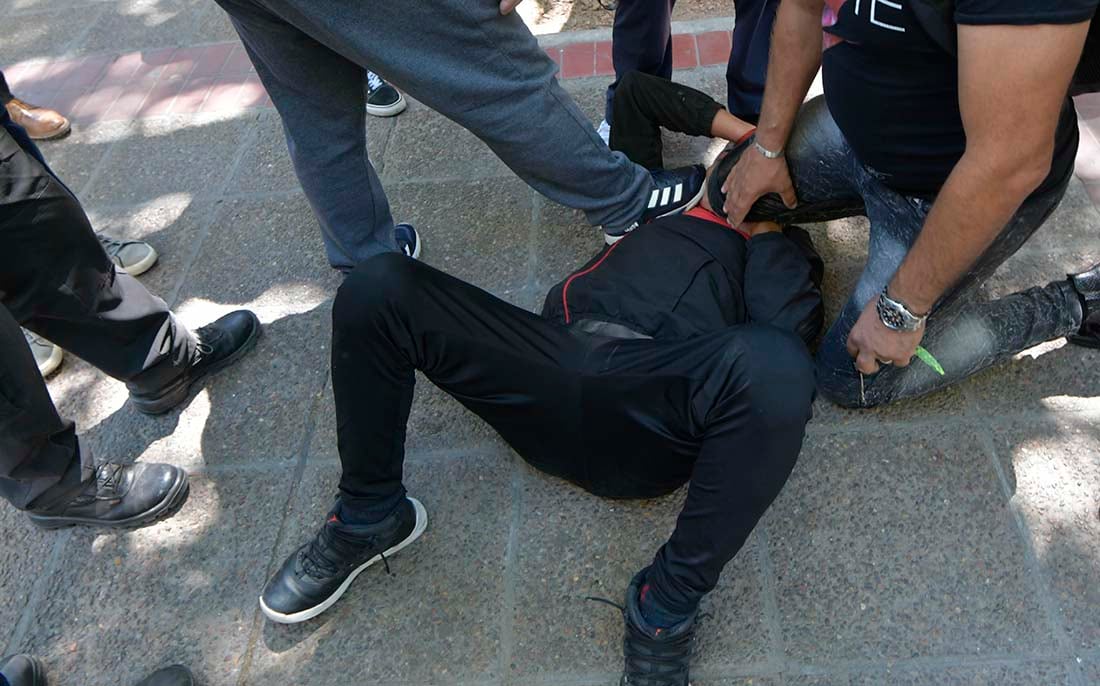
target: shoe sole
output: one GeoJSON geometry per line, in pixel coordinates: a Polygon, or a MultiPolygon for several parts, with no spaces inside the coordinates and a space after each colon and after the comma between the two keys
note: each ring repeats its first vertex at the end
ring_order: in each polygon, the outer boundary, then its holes
{"type": "MultiPolygon", "coordinates": [[[[683,213],[693,208],[698,205],[706,191],[706,185],[705,182],[695,196],[682,206],[668,212],[659,215],[649,222],[655,221],[658,219],[683,213]]],[[[613,245],[630,233],[643,225],[639,224],[624,234],[618,235],[604,234],[605,245],[613,245]]]]}
{"type": "Polygon", "coordinates": [[[181,477],[166,497],[155,506],[144,512],[125,519],[108,522],[94,518],[57,516],[57,517],[38,515],[28,512],[27,516],[33,524],[42,529],[50,530],[76,526],[88,526],[112,529],[135,529],[174,515],[186,502],[189,496],[189,478],[186,472],[180,471],[181,477]]]}
{"type": "Polygon", "coordinates": [[[382,118],[395,116],[403,112],[407,107],[407,103],[403,95],[394,103],[386,106],[379,106],[368,104],[366,106],[367,113],[373,116],[382,118]]]}
{"type": "Polygon", "coordinates": [[[327,610],[339,600],[359,574],[382,559],[383,555],[389,557],[405,548],[421,536],[427,527],[427,513],[423,505],[415,498],[409,497],[408,500],[413,504],[416,515],[416,523],[412,532],[402,541],[381,554],[377,555],[355,569],[336,590],[333,594],[317,605],[308,609],[296,613],[286,614],[280,613],[269,608],[260,596],[259,603],[263,614],[271,621],[282,624],[294,624],[303,622],[318,616],[327,610]]]}
{"type": "Polygon", "coordinates": [[[252,334],[242,344],[239,348],[226,358],[208,368],[201,374],[185,382],[176,384],[156,399],[147,400],[130,397],[136,409],[143,414],[151,416],[161,415],[173,409],[185,401],[197,384],[235,363],[254,348],[262,332],[262,326],[255,314],[252,314],[255,326],[252,334]]]}
{"type": "Polygon", "coordinates": [[[65,137],[71,133],[71,122],[67,121],[64,127],[57,132],[46,136],[38,137],[28,136],[33,140],[38,142],[56,140],[65,137]]]}
{"type": "Polygon", "coordinates": [[[415,242],[414,246],[413,251],[410,257],[414,260],[418,260],[421,253],[422,243],[419,232],[414,232],[415,238],[415,242]]]}
{"type": "Polygon", "coordinates": [[[129,267],[120,266],[121,269],[129,275],[135,277],[143,274],[153,267],[159,259],[159,255],[155,249],[150,246],[150,254],[140,261],[129,267]]]}
{"type": "Polygon", "coordinates": [[[64,356],[63,350],[58,346],[55,345],[49,358],[39,365],[39,370],[43,378],[47,378],[58,370],[63,362],[64,356]]]}

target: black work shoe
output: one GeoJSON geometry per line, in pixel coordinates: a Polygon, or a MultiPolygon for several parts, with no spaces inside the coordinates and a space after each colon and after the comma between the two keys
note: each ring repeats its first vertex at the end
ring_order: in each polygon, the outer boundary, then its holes
{"type": "Polygon", "coordinates": [[[395,226],[395,240],[400,251],[407,256],[413,259],[419,259],[422,247],[421,240],[417,231],[411,224],[405,223],[400,223],[395,226]]]}
{"type": "Polygon", "coordinates": [[[135,528],[174,514],[185,502],[189,493],[189,481],[185,470],[172,465],[139,463],[130,465],[106,463],[97,466],[94,478],[83,484],[77,493],[58,502],[36,506],[27,511],[28,518],[39,527],[49,529],[78,525],[84,525],[109,528],[135,528]]]}
{"type": "Polygon", "coordinates": [[[669,170],[655,170],[650,172],[655,186],[650,194],[646,208],[638,221],[634,226],[619,234],[605,233],[605,242],[610,245],[616,242],[639,225],[651,222],[659,218],[683,212],[695,206],[700,201],[705,190],[706,170],[701,164],[669,170]]]}
{"type": "Polygon", "coordinates": [[[0,666],[0,673],[10,686],[48,686],[43,666],[36,658],[28,655],[16,655],[4,659],[0,666]]]}
{"type": "Polygon", "coordinates": [[[145,679],[140,682],[137,686],[194,686],[194,680],[192,674],[189,669],[181,665],[175,665],[158,670],[145,679]]]}
{"type": "Polygon", "coordinates": [[[285,561],[282,567],[268,582],[259,600],[264,616],[275,622],[288,624],[302,622],[318,616],[334,604],[363,570],[408,546],[422,534],[427,524],[426,510],[417,499],[408,498],[384,519],[371,525],[351,525],[341,522],[337,514],[340,506],[335,507],[313,540],[300,548],[285,561]]]}
{"type": "Polygon", "coordinates": [[[1089,348],[1100,348],[1100,264],[1085,272],[1074,275],[1068,275],[1068,280],[1079,299],[1082,307],[1082,324],[1078,332],[1067,337],[1069,342],[1089,348]]]}
{"type": "Polygon", "coordinates": [[[197,343],[194,355],[184,371],[167,384],[152,391],[131,390],[131,399],[138,411],[150,415],[164,414],[186,399],[192,387],[205,377],[221,370],[237,361],[254,347],[262,329],[260,322],[255,314],[246,310],[239,310],[226,315],[212,323],[198,329],[195,333],[197,343]]]}
{"type": "Polygon", "coordinates": [[[366,107],[368,114],[378,117],[388,117],[395,116],[405,110],[407,105],[403,95],[395,88],[373,72],[367,71],[367,102],[366,107]]]}
{"type": "Polygon", "coordinates": [[[695,613],[680,623],[668,628],[656,628],[649,625],[643,617],[639,603],[639,593],[648,570],[643,570],[636,575],[627,590],[625,606],[623,610],[625,629],[623,644],[624,660],[624,670],[620,686],[689,686],[689,665],[695,633],[695,613]]]}

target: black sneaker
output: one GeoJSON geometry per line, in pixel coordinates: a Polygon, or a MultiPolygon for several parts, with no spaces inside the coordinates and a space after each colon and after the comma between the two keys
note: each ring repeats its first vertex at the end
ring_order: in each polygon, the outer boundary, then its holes
{"type": "Polygon", "coordinates": [[[1067,337],[1069,342],[1082,346],[1092,348],[1100,348],[1100,264],[1085,272],[1074,275],[1068,275],[1068,279],[1071,289],[1063,288],[1068,298],[1075,295],[1079,298],[1082,308],[1082,324],[1078,332],[1067,337]],[[1070,289],[1073,293],[1068,293],[1070,289]]]}
{"type": "Polygon", "coordinates": [[[183,402],[194,385],[207,376],[217,372],[234,363],[254,348],[262,329],[260,322],[255,314],[246,310],[239,310],[226,315],[196,331],[197,344],[193,358],[183,372],[163,386],[150,391],[131,389],[130,397],[138,411],[148,415],[163,414],[183,402]]]}
{"type": "Polygon", "coordinates": [[[0,675],[11,686],[47,686],[47,682],[44,669],[40,661],[30,655],[15,655],[4,659],[0,666],[0,675]]]}
{"type": "Polygon", "coordinates": [[[405,223],[400,223],[395,226],[395,240],[400,251],[407,256],[413,259],[419,259],[422,245],[421,240],[417,231],[411,224],[405,223]]]}
{"type": "Polygon", "coordinates": [[[625,231],[617,234],[605,233],[606,244],[614,244],[637,226],[651,222],[659,218],[683,212],[695,206],[700,201],[705,190],[706,170],[701,164],[669,170],[655,170],[651,172],[655,186],[650,194],[646,208],[637,223],[625,231]]]}
{"type": "Polygon", "coordinates": [[[300,548],[285,561],[282,567],[268,582],[260,598],[260,606],[265,616],[272,621],[286,624],[302,622],[318,616],[334,604],[363,570],[408,546],[422,534],[427,524],[426,509],[417,499],[409,498],[380,522],[368,525],[351,525],[341,522],[337,514],[339,505],[335,507],[313,540],[300,548]]]}
{"type": "Polygon", "coordinates": [[[366,107],[368,114],[378,117],[391,117],[401,113],[406,109],[407,103],[402,94],[395,88],[373,72],[367,71],[367,103],[366,107]]]}
{"type": "Polygon", "coordinates": [[[643,617],[639,604],[639,592],[648,570],[643,570],[636,575],[628,588],[623,613],[625,627],[623,643],[624,669],[620,686],[689,686],[689,665],[694,639],[696,614],[692,614],[689,618],[669,628],[656,628],[649,625],[643,617]]]}
{"type": "Polygon", "coordinates": [[[189,495],[189,481],[185,470],[172,465],[139,463],[131,465],[104,463],[97,467],[93,478],[81,485],[78,491],[48,504],[36,505],[26,513],[30,521],[41,528],[50,529],[79,525],[109,528],[135,528],[172,515],[183,505],[189,495]]]}

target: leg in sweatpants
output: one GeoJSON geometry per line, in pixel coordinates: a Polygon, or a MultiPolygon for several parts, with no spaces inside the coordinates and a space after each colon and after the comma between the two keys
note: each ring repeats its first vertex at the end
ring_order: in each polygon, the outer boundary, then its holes
{"type": "Polygon", "coordinates": [[[0,494],[17,508],[26,509],[38,497],[52,488],[68,490],[82,481],[82,456],[73,423],[59,417],[18,324],[6,308],[0,305],[0,494]]]}
{"type": "MultiPolygon", "coordinates": [[[[674,614],[687,615],[717,583],[722,569],[736,554],[785,483],[801,450],[805,426],[811,417],[814,388],[813,364],[804,343],[795,335],[771,326],[750,324],[684,341],[623,341],[611,350],[601,347],[610,363],[600,380],[614,387],[615,402],[600,419],[602,429],[599,447],[608,452],[618,443],[620,455],[597,465],[599,479],[610,482],[635,469],[650,482],[637,487],[647,489],[665,484],[665,491],[690,478],[687,498],[672,536],[658,551],[646,578],[658,604],[674,614]],[[659,450],[647,449],[658,435],[667,437],[659,450]]],[[[598,440],[594,422],[588,439],[598,440]]]]}
{"type": "Polygon", "coordinates": [[[612,34],[612,57],[616,80],[609,86],[606,96],[605,120],[611,124],[615,113],[615,93],[625,75],[636,71],[669,79],[673,71],[671,19],[676,0],[620,0],[616,6],[612,34]]]}
{"type": "Polygon", "coordinates": [[[758,121],[762,103],[770,49],[771,35],[779,0],[735,0],[736,20],[732,37],[732,48],[727,67],[727,84],[728,108],[731,114],[754,124],[758,121]]]}
{"type": "Polygon", "coordinates": [[[638,72],[630,72],[621,77],[614,97],[615,103],[614,116],[611,122],[610,148],[622,151],[629,159],[649,169],[663,168],[661,128],[694,136],[709,136],[715,115],[724,108],[712,98],[702,92],[667,79],[638,72]]]}
{"type": "Polygon", "coordinates": [[[63,347],[115,378],[125,381],[132,390],[156,390],[177,377],[193,355],[195,340],[175,319],[163,301],[149,293],[138,281],[115,268],[96,237],[78,201],[41,160],[30,141],[13,136],[3,121],[0,125],[0,185],[0,235],[7,249],[0,251],[0,295],[7,310],[23,326],[63,347]]]}
{"type": "Polygon", "coordinates": [[[338,442],[343,468],[340,490],[343,503],[359,510],[387,511],[403,498],[402,470],[406,426],[413,394],[414,370],[421,370],[430,380],[486,420],[529,461],[551,473],[580,482],[582,476],[570,462],[575,459],[580,385],[576,374],[568,372],[582,365],[586,350],[580,338],[550,322],[424,264],[396,254],[378,256],[360,266],[340,287],[333,308],[332,377],[336,408],[338,442]]]}
{"type": "MultiPolygon", "coordinates": [[[[501,17],[498,3],[485,0],[441,0],[429,3],[381,2],[348,3],[335,0],[217,0],[233,19],[266,84],[265,69],[283,84],[270,92],[292,143],[313,136],[347,131],[350,116],[362,117],[362,112],[340,114],[352,96],[342,91],[356,90],[357,108],[362,111],[362,80],[343,76],[355,67],[369,68],[425,104],[470,130],[530,186],[558,203],[585,211],[589,221],[614,233],[628,230],[643,212],[654,183],[648,172],[608,149],[579,108],[555,80],[556,67],[515,13],[501,17]],[[297,74],[320,85],[290,84],[297,74]]],[[[335,139],[330,145],[347,145],[346,152],[337,156],[328,174],[346,180],[329,190],[320,182],[302,183],[322,222],[351,246],[356,242],[349,234],[365,230],[362,223],[343,223],[334,208],[354,200],[347,197],[346,187],[365,194],[371,187],[351,180],[365,178],[366,150],[359,130],[350,142],[335,139]]],[[[291,149],[299,173],[320,167],[324,146],[291,149]]],[[[440,155],[448,155],[447,140],[439,140],[440,155]]],[[[352,265],[371,255],[352,255],[352,265]]]]}

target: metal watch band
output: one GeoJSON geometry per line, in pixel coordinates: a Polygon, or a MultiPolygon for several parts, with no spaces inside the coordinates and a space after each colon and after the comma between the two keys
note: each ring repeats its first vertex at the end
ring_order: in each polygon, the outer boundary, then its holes
{"type": "Polygon", "coordinates": [[[913,332],[918,330],[926,323],[927,315],[919,316],[914,314],[902,303],[889,297],[886,287],[884,288],[876,304],[876,311],[883,325],[892,330],[897,331],[913,332]]]}
{"type": "Polygon", "coordinates": [[[785,152],[782,148],[777,152],[769,150],[761,145],[761,144],[754,139],[753,144],[757,151],[767,159],[776,159],[784,156],[785,152]]]}

